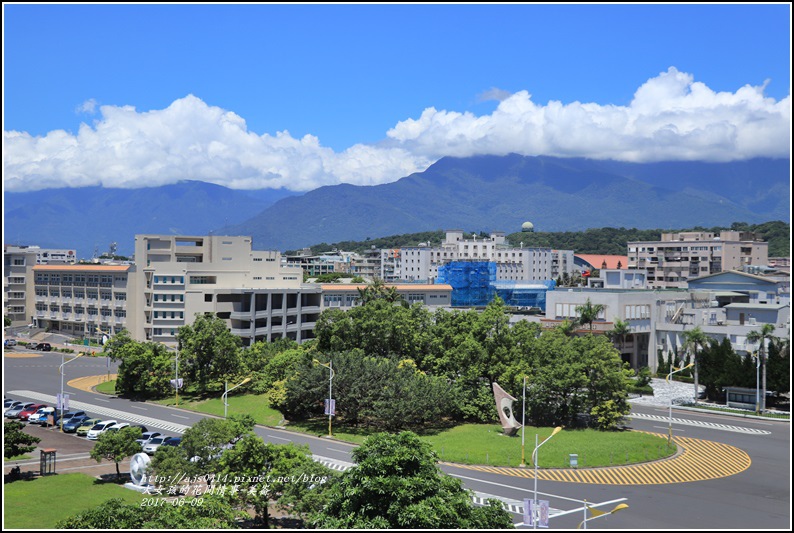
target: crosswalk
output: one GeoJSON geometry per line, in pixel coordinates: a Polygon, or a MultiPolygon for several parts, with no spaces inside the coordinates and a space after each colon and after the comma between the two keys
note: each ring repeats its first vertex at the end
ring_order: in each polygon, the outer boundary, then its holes
{"type": "MultiPolygon", "coordinates": [[[[158,419],[130,413],[112,408],[98,406],[78,401],[69,401],[70,410],[83,410],[104,419],[114,419],[127,422],[134,424],[142,424],[148,428],[154,428],[182,435],[189,426],[163,421],[158,419]]],[[[20,396],[53,405],[56,403],[56,397],[51,395],[42,394],[37,392],[25,390],[8,391],[9,396],[20,396]]]]}
{"type": "MultiPolygon", "coordinates": [[[[766,430],[751,428],[736,426],[725,424],[676,418],[672,418],[672,424],[695,426],[725,431],[750,434],[767,435],[772,433],[766,430]]],[[[667,416],[647,414],[631,413],[630,418],[660,421],[669,424],[671,419],[667,416]]]]}

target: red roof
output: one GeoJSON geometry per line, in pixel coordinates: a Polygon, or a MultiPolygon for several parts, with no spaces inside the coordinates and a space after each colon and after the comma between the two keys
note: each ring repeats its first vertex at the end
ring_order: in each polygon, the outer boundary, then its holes
{"type": "Polygon", "coordinates": [[[586,254],[575,254],[575,258],[579,259],[590,265],[594,269],[602,269],[605,261],[606,263],[606,269],[627,269],[628,261],[628,256],[608,255],[586,254]],[[619,262],[621,266],[617,266],[619,262]]]}

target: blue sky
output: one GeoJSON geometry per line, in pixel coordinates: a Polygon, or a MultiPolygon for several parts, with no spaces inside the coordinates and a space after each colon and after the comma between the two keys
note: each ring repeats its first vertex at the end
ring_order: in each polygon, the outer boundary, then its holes
{"type": "Polygon", "coordinates": [[[334,183],[374,184],[388,182],[425,168],[440,157],[507,152],[645,161],[679,159],[727,160],[761,156],[788,157],[790,142],[791,18],[790,5],[265,5],[4,5],[4,186],[8,191],[101,184],[111,187],[139,187],[195,178],[237,188],[285,187],[299,191],[334,183]]]}

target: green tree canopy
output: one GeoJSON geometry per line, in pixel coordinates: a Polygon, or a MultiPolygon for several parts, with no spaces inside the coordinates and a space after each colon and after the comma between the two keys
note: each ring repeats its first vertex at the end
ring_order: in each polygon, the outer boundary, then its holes
{"type": "Polygon", "coordinates": [[[90,457],[94,459],[99,463],[104,459],[115,462],[117,478],[121,478],[119,467],[119,463],[126,458],[141,452],[140,444],[135,440],[141,438],[142,433],[140,428],[134,427],[126,427],[116,431],[104,431],[100,436],[90,453],[90,457]]]}
{"type": "Polygon", "coordinates": [[[215,316],[203,314],[197,314],[193,325],[179,327],[178,338],[180,349],[180,359],[189,378],[197,382],[202,390],[206,390],[208,382],[212,380],[223,380],[241,373],[243,369],[241,354],[242,341],[239,336],[232,335],[226,325],[225,321],[215,316]]]}
{"type": "Polygon", "coordinates": [[[437,465],[438,457],[429,445],[410,432],[403,432],[397,435],[381,434],[373,435],[352,452],[357,465],[343,473],[338,483],[329,489],[328,503],[312,520],[314,527],[336,529],[356,528],[461,529],[492,529],[513,528],[511,517],[496,500],[490,500],[485,507],[474,507],[470,492],[463,488],[462,482],[441,472],[437,465]]]}
{"type": "Polygon", "coordinates": [[[23,430],[24,425],[19,422],[4,422],[3,429],[4,458],[8,459],[20,455],[32,452],[36,448],[36,444],[42,440],[40,438],[26,433],[23,430]]]}

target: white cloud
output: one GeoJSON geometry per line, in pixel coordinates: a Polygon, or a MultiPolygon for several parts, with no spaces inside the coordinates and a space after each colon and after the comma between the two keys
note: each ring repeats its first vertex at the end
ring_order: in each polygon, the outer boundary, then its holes
{"type": "Polygon", "coordinates": [[[494,87],[478,95],[478,101],[488,101],[492,100],[501,101],[511,96],[512,93],[508,91],[494,87]]]}
{"type": "MultiPolygon", "coordinates": [[[[166,109],[141,112],[130,106],[99,106],[100,117],[92,125],[82,124],[76,135],[58,129],[39,137],[16,131],[4,132],[4,183],[6,190],[21,191],[53,187],[98,185],[132,188],[172,183],[182,179],[201,180],[240,189],[279,187],[303,191],[330,184],[345,183],[368,185],[390,182],[423,169],[444,155],[461,156],[511,153],[635,161],[690,160],[726,161],[756,157],[789,157],[791,141],[791,96],[778,101],[764,97],[764,87],[745,86],[734,92],[715,92],[689,75],[672,68],[641,85],[628,107],[590,103],[549,101],[545,106],[534,102],[525,90],[503,98],[490,116],[427,108],[419,118],[403,120],[387,132],[385,141],[375,145],[356,145],[338,153],[322,145],[316,136],[293,137],[286,131],[260,135],[249,131],[242,116],[210,105],[191,95],[175,101],[166,109]]],[[[89,110],[96,103],[91,99],[80,107],[89,110]]],[[[503,96],[496,88],[483,94],[503,96]]]]}
{"type": "Polygon", "coordinates": [[[93,114],[96,112],[96,108],[98,103],[94,98],[87,100],[75,109],[75,112],[79,114],[84,113],[89,114],[93,114]]]}

